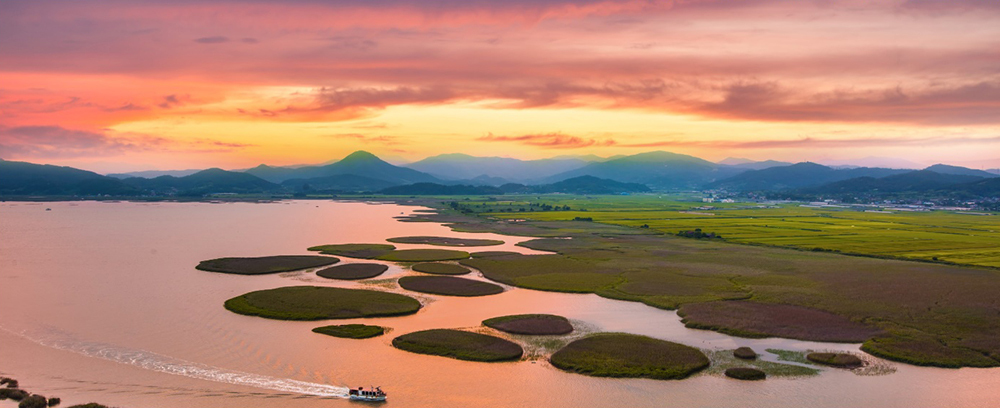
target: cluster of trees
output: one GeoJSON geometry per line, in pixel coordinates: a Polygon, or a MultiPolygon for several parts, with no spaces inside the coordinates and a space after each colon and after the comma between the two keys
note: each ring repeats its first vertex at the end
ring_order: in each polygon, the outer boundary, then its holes
{"type": "Polygon", "coordinates": [[[722,235],[718,235],[713,232],[705,233],[699,228],[698,228],[694,230],[687,230],[681,231],[675,235],[682,237],[688,238],[703,239],[714,239],[716,238],[721,239],[722,235]]]}

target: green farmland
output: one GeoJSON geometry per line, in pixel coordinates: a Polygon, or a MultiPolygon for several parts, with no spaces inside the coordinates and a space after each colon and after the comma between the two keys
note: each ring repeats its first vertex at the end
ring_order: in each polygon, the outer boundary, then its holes
{"type": "Polygon", "coordinates": [[[459,203],[463,209],[503,219],[527,219],[541,221],[560,221],[589,218],[594,222],[635,227],[646,225],[649,229],[670,234],[685,230],[699,229],[720,235],[729,242],[794,248],[798,249],[834,251],[849,254],[946,262],[1000,268],[1000,216],[963,214],[947,211],[875,213],[845,208],[814,208],[791,204],[760,206],[750,203],[707,204],[696,201],[680,201],[678,196],[609,196],[596,198],[551,195],[524,197],[509,201],[463,201],[459,203]],[[697,209],[711,205],[713,209],[697,209]]]}

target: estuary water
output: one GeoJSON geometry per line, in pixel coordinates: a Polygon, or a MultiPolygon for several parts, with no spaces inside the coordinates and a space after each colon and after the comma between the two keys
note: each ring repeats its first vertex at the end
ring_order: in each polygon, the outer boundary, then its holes
{"type": "MultiPolygon", "coordinates": [[[[454,232],[436,223],[404,223],[393,219],[420,208],[386,204],[322,201],[295,201],[271,203],[142,203],[120,202],[0,203],[0,374],[18,378],[25,389],[60,398],[68,405],[93,401],[124,407],[359,407],[344,398],[348,387],[379,385],[390,394],[388,407],[992,407],[1000,405],[1000,369],[938,369],[890,363],[897,371],[885,376],[860,376],[845,370],[827,369],[817,376],[746,383],[704,373],[682,381],[593,378],[559,371],[542,360],[481,364],[394,350],[390,341],[397,335],[432,328],[470,328],[491,317],[521,313],[550,313],[566,316],[585,331],[613,331],[643,334],[706,349],[729,349],[741,346],[798,350],[857,350],[859,345],[815,343],[780,339],[740,339],[713,332],[685,329],[675,313],[635,303],[604,299],[594,295],[549,293],[510,287],[501,295],[467,298],[412,294],[426,304],[419,313],[402,317],[311,322],[289,322],[237,315],[222,308],[224,300],[250,291],[292,285],[366,287],[359,283],[325,280],[308,271],[261,276],[237,276],[194,270],[199,261],[216,257],[304,254],[311,245],[358,242],[380,242],[394,236],[427,235],[502,239],[506,244],[483,249],[534,252],[514,245],[528,238],[454,232]],[[366,340],[339,339],[310,332],[314,326],[365,322],[392,328],[388,335],[366,340]]],[[[393,264],[380,279],[414,273],[393,264]]],[[[0,401],[0,407],[17,406],[10,401],[0,401]]],[[[423,245],[396,245],[402,248],[419,248],[423,245]]]]}

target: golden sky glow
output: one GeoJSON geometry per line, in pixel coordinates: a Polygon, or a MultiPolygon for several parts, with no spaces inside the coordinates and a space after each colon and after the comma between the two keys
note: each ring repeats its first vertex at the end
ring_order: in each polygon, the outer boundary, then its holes
{"type": "Polygon", "coordinates": [[[244,168],[263,163],[282,165],[327,162],[361,149],[401,161],[452,152],[528,159],[581,154],[613,155],[665,150],[717,160],[727,157],[827,162],[875,157],[896,158],[923,165],[942,162],[980,168],[1000,167],[1000,6],[991,1],[866,1],[696,0],[676,1],[524,0],[472,2],[455,0],[231,1],[12,1],[0,5],[0,158],[69,165],[103,172],[211,167],[244,168]]]}

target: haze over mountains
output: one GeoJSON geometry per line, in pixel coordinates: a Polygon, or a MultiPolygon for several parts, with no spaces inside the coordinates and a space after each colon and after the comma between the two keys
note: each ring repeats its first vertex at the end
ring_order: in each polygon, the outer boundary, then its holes
{"type": "Polygon", "coordinates": [[[195,196],[220,193],[251,194],[257,193],[290,194],[372,192],[395,194],[469,194],[548,193],[608,194],[656,191],[723,190],[733,192],[789,192],[799,194],[867,194],[874,193],[931,192],[945,194],[994,195],[997,173],[940,164],[919,171],[870,167],[836,168],[808,162],[791,163],[731,158],[715,163],[688,155],[659,151],[606,159],[595,157],[566,157],[532,160],[450,154],[435,156],[403,166],[393,165],[368,152],[358,151],[340,160],[323,165],[288,167],[262,165],[242,171],[210,169],[180,176],[166,175],[151,178],[118,176],[110,177],[72,168],[5,161],[0,163],[0,195],[110,195],[195,196]]]}

